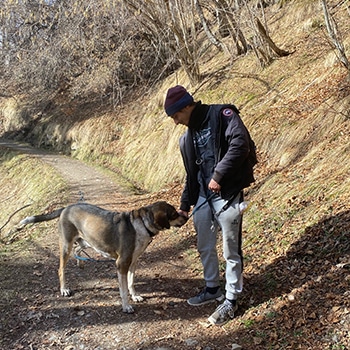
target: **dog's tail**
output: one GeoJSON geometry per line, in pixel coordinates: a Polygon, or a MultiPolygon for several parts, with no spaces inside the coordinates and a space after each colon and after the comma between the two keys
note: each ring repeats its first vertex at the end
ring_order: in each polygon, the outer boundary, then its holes
{"type": "Polygon", "coordinates": [[[26,218],[21,221],[20,221],[19,225],[22,226],[24,226],[31,223],[35,223],[52,220],[59,217],[65,208],[60,208],[48,214],[39,215],[26,217],[26,218]]]}

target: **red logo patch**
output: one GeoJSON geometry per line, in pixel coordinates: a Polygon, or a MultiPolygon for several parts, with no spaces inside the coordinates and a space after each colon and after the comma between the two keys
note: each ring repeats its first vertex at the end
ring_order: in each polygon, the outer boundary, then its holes
{"type": "Polygon", "coordinates": [[[222,113],[223,115],[227,117],[231,117],[234,113],[232,109],[228,108],[227,108],[223,110],[222,113]]]}

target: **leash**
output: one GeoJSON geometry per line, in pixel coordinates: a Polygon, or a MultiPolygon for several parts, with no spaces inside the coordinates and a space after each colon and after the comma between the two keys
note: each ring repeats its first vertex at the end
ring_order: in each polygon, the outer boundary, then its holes
{"type": "MultiPolygon", "coordinates": [[[[188,219],[199,209],[204,205],[207,203],[209,203],[211,209],[213,214],[213,217],[211,229],[214,233],[215,227],[215,220],[218,225],[218,219],[221,213],[222,213],[227,210],[234,200],[239,193],[240,193],[241,199],[243,199],[243,191],[239,191],[239,192],[232,195],[228,200],[224,206],[217,212],[216,213],[211,202],[209,201],[217,194],[215,193],[211,193],[202,204],[197,207],[195,207],[188,219]]],[[[247,208],[245,207],[244,209],[240,207],[241,213],[247,208]]]]}
{"type": "MultiPolygon", "coordinates": [[[[218,212],[214,213],[214,215],[216,218],[223,212],[227,210],[234,200],[239,193],[239,192],[231,196],[227,202],[218,212]]],[[[216,194],[215,192],[213,193],[211,193],[209,197],[207,197],[205,201],[198,206],[194,208],[194,209],[190,215],[189,215],[188,219],[198,210],[204,205],[210,201],[216,194]]],[[[242,194],[241,195],[242,197],[242,194]]]]}
{"type": "Polygon", "coordinates": [[[206,200],[198,206],[195,207],[192,212],[188,217],[189,220],[192,216],[193,216],[196,211],[197,211],[203,206],[207,203],[214,197],[216,193],[215,192],[211,194],[210,195],[210,196],[206,198],[206,200]]]}
{"type": "Polygon", "coordinates": [[[115,259],[100,259],[102,260],[91,258],[83,249],[82,252],[88,257],[83,257],[76,254],[74,254],[74,258],[76,258],[78,260],[83,261],[96,262],[100,262],[104,263],[109,262],[115,262],[115,259]]]}
{"type": "Polygon", "coordinates": [[[243,193],[244,192],[240,191],[238,193],[234,193],[228,200],[226,204],[222,207],[220,211],[215,214],[217,218],[222,212],[223,212],[227,210],[234,200],[238,194],[240,193],[241,197],[240,198],[240,203],[243,198],[243,193]]]}

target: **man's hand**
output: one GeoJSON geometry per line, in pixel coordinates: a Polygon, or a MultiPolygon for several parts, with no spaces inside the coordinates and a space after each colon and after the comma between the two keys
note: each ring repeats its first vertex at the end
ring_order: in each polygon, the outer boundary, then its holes
{"type": "Polygon", "coordinates": [[[179,215],[186,217],[188,220],[188,212],[186,211],[180,210],[178,211],[179,215]]]}
{"type": "Polygon", "coordinates": [[[211,179],[208,186],[209,190],[213,192],[218,193],[221,191],[221,185],[218,184],[215,180],[211,179]]]}

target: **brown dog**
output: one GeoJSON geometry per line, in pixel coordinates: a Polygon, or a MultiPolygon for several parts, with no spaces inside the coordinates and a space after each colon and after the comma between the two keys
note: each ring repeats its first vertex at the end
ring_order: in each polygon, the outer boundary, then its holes
{"type": "Polygon", "coordinates": [[[72,205],[57,210],[49,214],[28,217],[20,222],[20,226],[50,220],[59,217],[60,263],[58,272],[60,284],[60,291],[63,296],[70,296],[73,292],[66,286],[65,273],[65,268],[75,242],[79,244],[80,250],[87,247],[92,247],[104,256],[116,259],[118,278],[123,312],[133,313],[135,309],[128,303],[128,289],[133,301],[143,301],[142,297],[136,294],[134,287],[134,274],[136,267],[136,262],[156,234],[171,227],[179,227],[186,223],[187,218],[179,214],[173,206],[162,201],[127,212],[111,212],[96,206],[84,203],[72,205]]]}

